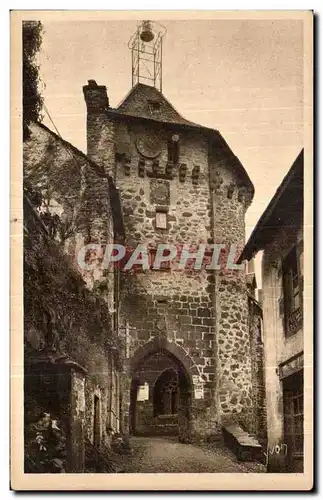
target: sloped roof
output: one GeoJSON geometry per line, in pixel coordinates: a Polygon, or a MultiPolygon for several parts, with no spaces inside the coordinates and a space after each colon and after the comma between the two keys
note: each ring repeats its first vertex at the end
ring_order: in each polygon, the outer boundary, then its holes
{"type": "Polygon", "coordinates": [[[140,83],[137,83],[130,91],[121,103],[115,108],[109,107],[107,113],[116,117],[133,119],[136,118],[158,123],[172,124],[198,130],[206,134],[210,141],[216,143],[216,147],[225,150],[232,158],[233,162],[232,167],[243,180],[250,189],[253,197],[254,191],[254,187],[246,171],[240,161],[233,153],[231,149],[218,130],[201,125],[185,119],[177,111],[174,107],[161,92],[154,87],[140,83]],[[153,111],[154,103],[159,104],[159,110],[153,111]]]}
{"type": "Polygon", "coordinates": [[[278,228],[284,225],[290,228],[297,227],[303,212],[303,173],[304,151],[302,149],[289,171],[276,191],[268,206],[261,216],[242,252],[237,262],[240,263],[244,260],[249,260],[259,251],[264,249],[267,244],[271,242],[278,228]]]}
{"type": "Polygon", "coordinates": [[[254,193],[254,187],[246,171],[240,161],[233,153],[231,149],[218,130],[207,127],[187,120],[180,115],[174,107],[161,92],[152,86],[139,83],[134,86],[120,104],[115,108],[111,107],[108,99],[106,86],[97,84],[95,80],[88,80],[88,85],[83,86],[83,90],[84,96],[87,106],[88,113],[104,112],[108,114],[110,118],[123,121],[127,120],[131,121],[142,120],[152,124],[165,124],[180,128],[188,128],[197,132],[205,135],[209,142],[210,150],[221,150],[227,158],[230,157],[231,165],[233,170],[250,191],[251,195],[250,203],[254,193]]]}
{"type": "Polygon", "coordinates": [[[177,124],[198,127],[202,129],[207,128],[183,118],[161,92],[154,87],[140,83],[137,83],[130,91],[118,107],[113,109],[112,111],[120,114],[135,117],[155,120],[160,122],[177,124]],[[159,108],[154,110],[154,106],[159,108]]]}

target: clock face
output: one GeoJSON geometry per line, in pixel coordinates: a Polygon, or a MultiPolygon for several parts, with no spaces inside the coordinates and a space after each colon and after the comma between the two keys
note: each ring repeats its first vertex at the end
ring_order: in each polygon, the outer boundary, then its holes
{"type": "Polygon", "coordinates": [[[150,132],[148,135],[142,135],[136,139],[136,145],[137,149],[141,155],[147,158],[155,158],[161,153],[162,145],[162,141],[159,134],[150,132]]]}

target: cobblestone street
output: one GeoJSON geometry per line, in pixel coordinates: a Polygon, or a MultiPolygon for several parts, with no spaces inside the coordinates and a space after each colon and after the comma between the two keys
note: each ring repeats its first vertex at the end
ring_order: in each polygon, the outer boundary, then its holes
{"type": "Polygon", "coordinates": [[[233,454],[228,449],[221,447],[212,450],[191,444],[183,444],[178,442],[176,437],[131,437],[131,444],[134,452],[125,465],[124,473],[208,473],[257,472],[261,473],[265,472],[265,467],[261,464],[254,462],[239,462],[233,454]]]}

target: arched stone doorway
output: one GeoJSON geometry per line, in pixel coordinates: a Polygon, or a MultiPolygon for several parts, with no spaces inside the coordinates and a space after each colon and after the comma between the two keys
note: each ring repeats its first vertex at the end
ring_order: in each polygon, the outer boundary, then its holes
{"type": "Polygon", "coordinates": [[[131,366],[132,374],[130,416],[130,432],[137,435],[178,435],[180,442],[189,442],[191,438],[191,408],[192,388],[191,368],[194,364],[191,359],[181,347],[164,339],[155,339],[137,350],[132,360],[131,366]]]}

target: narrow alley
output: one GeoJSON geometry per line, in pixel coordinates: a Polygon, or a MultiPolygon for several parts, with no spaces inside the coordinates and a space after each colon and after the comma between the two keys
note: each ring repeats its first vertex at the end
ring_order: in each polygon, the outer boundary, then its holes
{"type": "Polygon", "coordinates": [[[179,443],[176,437],[131,437],[131,444],[134,452],[125,465],[124,473],[208,473],[257,472],[262,473],[266,472],[265,468],[262,464],[255,462],[239,462],[233,454],[228,449],[221,446],[217,448],[210,449],[192,444],[185,444],[179,443]]]}

